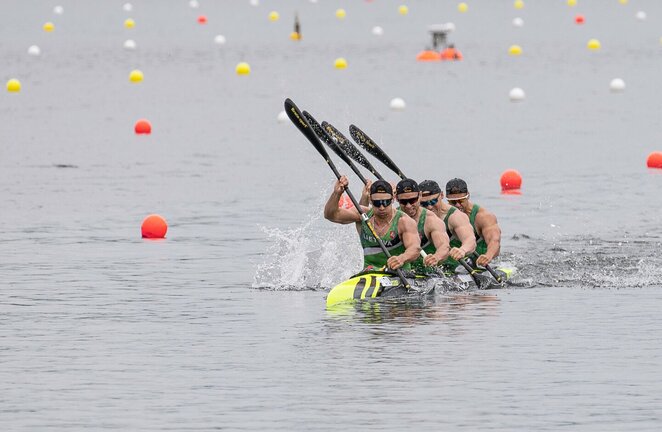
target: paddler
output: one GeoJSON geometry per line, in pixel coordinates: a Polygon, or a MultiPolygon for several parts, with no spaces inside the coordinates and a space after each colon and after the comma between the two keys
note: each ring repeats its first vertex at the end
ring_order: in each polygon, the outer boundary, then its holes
{"type": "Polygon", "coordinates": [[[474,232],[474,236],[477,243],[475,252],[479,255],[475,262],[478,266],[483,267],[491,262],[500,252],[501,231],[495,215],[477,204],[471,202],[467,184],[463,179],[455,178],[447,182],[446,187],[446,195],[448,203],[461,211],[468,216],[474,232]]]}
{"type": "Polygon", "coordinates": [[[431,271],[430,267],[435,266],[446,259],[449,254],[449,238],[446,232],[446,228],[442,220],[432,212],[420,206],[420,191],[418,183],[411,179],[403,179],[396,185],[396,197],[400,205],[399,209],[403,211],[417,223],[417,229],[422,249],[426,252],[425,258],[420,257],[412,264],[415,271],[427,273],[431,271]]]}
{"type": "Polygon", "coordinates": [[[457,261],[474,252],[476,245],[476,240],[468,216],[454,207],[448,204],[443,201],[443,193],[437,182],[430,180],[425,180],[418,185],[421,193],[421,206],[431,211],[435,214],[444,222],[447,234],[450,239],[450,247],[449,256],[443,263],[444,268],[449,271],[454,271],[459,264],[457,261]]]}
{"type": "Polygon", "coordinates": [[[387,258],[369,228],[364,224],[358,211],[354,208],[347,209],[338,207],[338,203],[348,184],[348,180],[344,175],[339,180],[335,182],[333,191],[324,208],[324,217],[329,221],[340,224],[354,223],[359,234],[364,255],[364,268],[371,266],[376,268],[387,267],[393,270],[400,268],[407,270],[411,268],[410,263],[416,260],[419,255],[420,243],[415,222],[402,211],[393,207],[393,193],[392,186],[384,180],[377,180],[369,186],[369,194],[371,207],[363,209],[369,219],[370,223],[385,245],[392,257],[387,258]]]}

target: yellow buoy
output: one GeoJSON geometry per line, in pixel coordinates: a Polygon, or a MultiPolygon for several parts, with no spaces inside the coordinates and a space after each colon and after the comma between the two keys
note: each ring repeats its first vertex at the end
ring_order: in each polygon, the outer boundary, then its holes
{"type": "Polygon", "coordinates": [[[347,63],[346,59],[342,58],[337,58],[334,63],[334,67],[337,69],[343,69],[347,68],[347,63]]]}
{"type": "Polygon", "coordinates": [[[236,70],[237,75],[249,75],[251,71],[250,65],[248,63],[242,62],[238,64],[237,63],[236,70]]]}
{"type": "Polygon", "coordinates": [[[601,43],[596,39],[590,39],[587,44],[588,49],[593,50],[599,50],[601,47],[601,43]]]}
{"type": "Polygon", "coordinates": [[[577,0],[567,0],[567,4],[568,6],[573,7],[577,5],[577,0]]]}
{"type": "Polygon", "coordinates": [[[628,0],[619,0],[619,3],[623,5],[626,5],[628,2],[628,0]]]}
{"type": "Polygon", "coordinates": [[[124,21],[124,27],[128,29],[131,29],[135,27],[135,22],[133,19],[129,18],[124,21]]]}
{"type": "Polygon", "coordinates": [[[522,54],[522,50],[521,46],[517,45],[513,45],[509,47],[508,53],[512,56],[518,56],[522,54]]]}
{"type": "Polygon", "coordinates": [[[290,39],[295,41],[299,41],[301,39],[301,35],[297,32],[295,31],[290,34],[290,39]]]}
{"type": "Polygon", "coordinates": [[[457,8],[459,12],[464,13],[468,11],[468,4],[463,2],[458,4],[457,8]]]}
{"type": "Polygon", "coordinates": [[[47,32],[52,32],[54,29],[54,24],[51,22],[46,22],[43,26],[43,30],[47,32]]]}
{"type": "Polygon", "coordinates": [[[268,17],[270,21],[274,22],[279,20],[279,13],[275,11],[273,11],[269,13],[268,17]]]}
{"type": "Polygon", "coordinates": [[[400,5],[398,11],[401,15],[407,15],[409,10],[408,11],[408,7],[405,5],[400,5]]]}
{"type": "Polygon", "coordinates": [[[8,92],[19,92],[21,89],[21,84],[19,80],[15,79],[11,79],[6,83],[6,88],[8,92]]]}
{"type": "Polygon", "coordinates": [[[336,10],[335,14],[338,19],[344,19],[346,15],[346,11],[343,9],[341,8],[336,10]]]}
{"type": "Polygon", "coordinates": [[[514,3],[514,8],[517,9],[522,9],[524,6],[524,1],[522,0],[515,0],[514,3]]]}
{"type": "Polygon", "coordinates": [[[144,78],[144,77],[143,73],[139,70],[132,70],[130,73],[129,78],[130,82],[137,83],[142,82],[144,78]]]}

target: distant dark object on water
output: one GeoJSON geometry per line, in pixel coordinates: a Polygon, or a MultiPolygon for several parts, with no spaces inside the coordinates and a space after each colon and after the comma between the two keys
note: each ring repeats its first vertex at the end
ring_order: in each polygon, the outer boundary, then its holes
{"type": "Polygon", "coordinates": [[[69,164],[53,164],[54,167],[59,168],[78,168],[78,166],[77,165],[69,164]]]}

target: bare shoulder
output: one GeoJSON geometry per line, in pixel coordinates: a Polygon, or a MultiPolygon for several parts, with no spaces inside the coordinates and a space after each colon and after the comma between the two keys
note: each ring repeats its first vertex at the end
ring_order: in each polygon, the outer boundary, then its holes
{"type": "Polygon", "coordinates": [[[425,228],[430,229],[442,227],[444,223],[442,219],[438,217],[434,212],[428,211],[426,215],[425,224],[425,228]]]}
{"type": "Polygon", "coordinates": [[[403,211],[403,213],[398,222],[398,227],[402,228],[410,230],[410,229],[417,230],[417,225],[415,221],[409,216],[405,213],[403,211]]]}
{"type": "Polygon", "coordinates": [[[481,207],[476,215],[476,223],[485,226],[497,224],[497,220],[496,215],[486,209],[481,207]]]}

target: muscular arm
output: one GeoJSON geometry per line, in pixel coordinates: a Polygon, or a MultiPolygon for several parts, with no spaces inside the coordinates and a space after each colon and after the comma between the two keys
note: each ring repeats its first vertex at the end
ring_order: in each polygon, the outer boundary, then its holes
{"type": "Polygon", "coordinates": [[[467,215],[456,210],[449,218],[449,224],[451,229],[462,243],[461,248],[452,248],[450,255],[455,259],[460,259],[475,250],[476,246],[476,241],[472,226],[467,215]],[[456,250],[460,250],[460,254],[457,253],[456,250]],[[459,258],[456,256],[461,255],[459,258]]]}
{"type": "Polygon", "coordinates": [[[406,263],[414,261],[418,258],[420,250],[420,238],[418,234],[416,223],[408,215],[403,215],[398,222],[398,229],[399,235],[403,242],[405,250],[401,255],[390,257],[387,263],[388,267],[392,269],[397,269],[406,263]]]}
{"type": "Polygon", "coordinates": [[[499,255],[500,251],[501,231],[495,215],[487,211],[485,212],[479,212],[476,218],[476,227],[479,234],[484,238],[487,245],[487,249],[486,253],[480,256],[477,263],[483,266],[499,255]]]}
{"type": "Polygon", "coordinates": [[[334,184],[334,189],[327,202],[324,208],[324,217],[329,221],[340,224],[348,224],[354,222],[361,222],[361,218],[359,213],[355,208],[349,209],[339,208],[338,203],[344,191],[344,187],[348,184],[346,177],[343,177],[334,184]]]}
{"type": "Polygon", "coordinates": [[[372,181],[368,180],[364,187],[362,191],[362,194],[360,199],[359,204],[364,207],[368,207],[369,206],[369,202],[370,194],[369,195],[370,188],[371,184],[372,186],[372,181]]]}
{"type": "Polygon", "coordinates": [[[446,259],[449,254],[449,239],[446,231],[444,222],[429,211],[425,223],[425,233],[427,238],[431,239],[432,242],[436,249],[435,253],[424,258],[424,264],[427,266],[433,266],[446,259]]]}

